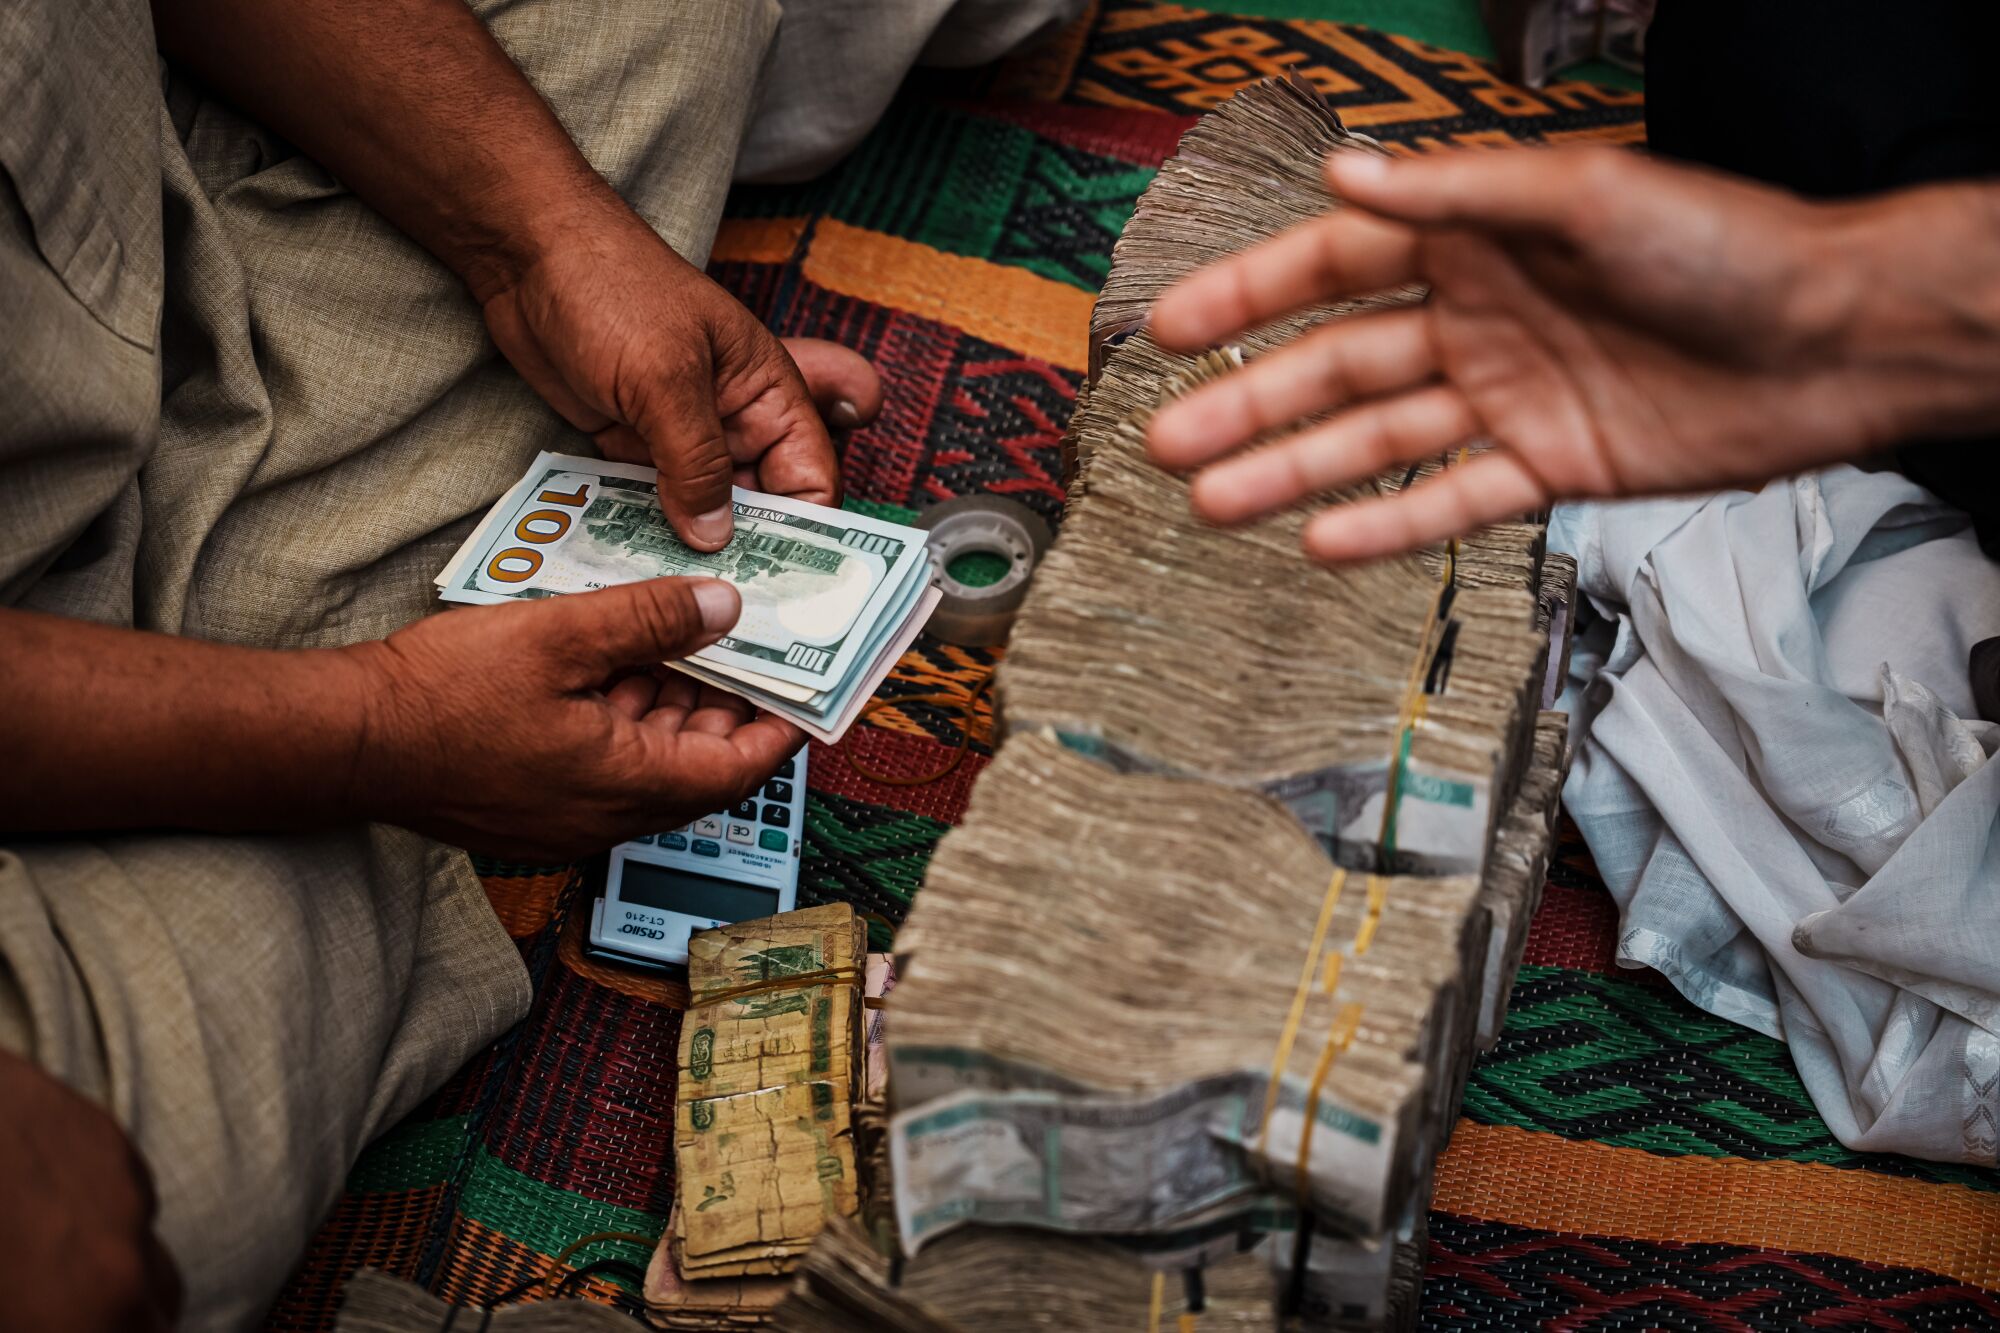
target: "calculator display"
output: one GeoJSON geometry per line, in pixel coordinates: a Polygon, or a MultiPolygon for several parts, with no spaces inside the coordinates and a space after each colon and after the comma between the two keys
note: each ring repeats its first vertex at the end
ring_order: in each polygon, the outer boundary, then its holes
{"type": "Polygon", "coordinates": [[[621,900],[639,906],[724,921],[743,921],[773,914],[779,910],[780,890],[707,877],[628,858],[623,863],[617,893],[621,900]]]}

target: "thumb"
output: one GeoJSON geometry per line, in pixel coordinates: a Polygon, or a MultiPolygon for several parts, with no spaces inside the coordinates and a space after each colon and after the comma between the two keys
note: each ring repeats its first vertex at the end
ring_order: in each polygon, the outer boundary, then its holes
{"type": "Polygon", "coordinates": [[[659,393],[648,395],[633,424],[658,472],[662,509],[682,539],[700,551],[715,551],[727,544],[733,533],[731,487],[734,468],[716,407],[713,380],[706,362],[684,370],[659,393]]]}
{"type": "Polygon", "coordinates": [[[735,625],[742,608],[737,590],[722,580],[702,577],[666,577],[558,598],[549,604],[561,622],[550,627],[560,637],[565,658],[578,668],[582,682],[595,685],[612,671],[684,657],[716,641],[735,625]]]}

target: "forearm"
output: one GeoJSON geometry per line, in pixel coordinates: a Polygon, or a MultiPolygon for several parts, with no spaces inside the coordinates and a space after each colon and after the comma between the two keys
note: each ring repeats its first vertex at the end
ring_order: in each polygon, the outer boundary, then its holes
{"type": "Polygon", "coordinates": [[[25,833],[163,826],[228,831],[310,827],[357,818],[353,779],[368,729],[366,669],[341,650],[273,652],[114,628],[22,611],[0,610],[0,784],[0,830],[25,833]]]}
{"type": "Polygon", "coordinates": [[[1833,206],[1823,267],[1827,273],[1825,309],[1836,310],[1843,359],[1854,366],[1866,389],[1885,409],[1879,445],[1912,438],[1983,434],[2000,431],[2000,184],[1966,183],[1901,191],[1854,204],[1833,206]]]}
{"type": "Polygon", "coordinates": [[[629,210],[582,156],[552,111],[462,0],[319,0],[308,5],[249,0],[152,0],[161,50],[254,117],[280,131],[461,276],[482,301],[581,220],[632,219],[629,210]]]}

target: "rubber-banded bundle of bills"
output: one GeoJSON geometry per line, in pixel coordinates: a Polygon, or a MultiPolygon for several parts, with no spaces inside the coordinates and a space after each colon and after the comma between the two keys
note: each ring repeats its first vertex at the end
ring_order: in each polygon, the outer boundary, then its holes
{"type": "Polygon", "coordinates": [[[821,1233],[778,1312],[782,1327],[1405,1329],[1415,1319],[1430,1188],[1475,1054],[1496,1035],[1546,868],[1566,755],[1564,718],[1550,711],[1575,573],[1547,556],[1533,515],[1403,559],[1328,570],[1302,558],[1299,531],[1315,510],[1422,482],[1465,456],[1441,457],[1235,528],[1215,528],[1190,513],[1187,483],[1146,460],[1144,430],[1159,405],[1358,309],[1422,299],[1416,290],[1306,309],[1198,357],[1166,353],[1143,332],[1150,303],[1179,276],[1335,206],[1320,175],[1326,152],[1378,152],[1301,83],[1275,80],[1248,88],[1192,129],[1147,192],[1120,242],[1092,327],[1092,375],[1064,442],[1072,486],[1060,537],[1040,565],[995,682],[999,749],[975,785],[964,821],[942,840],[896,943],[899,979],[886,1013],[895,1240],[870,1243],[845,1224],[821,1233]]]}

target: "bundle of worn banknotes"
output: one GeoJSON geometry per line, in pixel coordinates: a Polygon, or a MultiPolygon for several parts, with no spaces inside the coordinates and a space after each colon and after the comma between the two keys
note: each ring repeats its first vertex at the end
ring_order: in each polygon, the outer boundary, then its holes
{"type": "Polygon", "coordinates": [[[660,511],[656,474],[652,468],[545,452],[484,518],[435,580],[444,601],[476,604],[535,599],[673,575],[702,575],[728,580],[743,598],[741,620],[723,639],[670,666],[791,720],[820,741],[837,741],[924,625],[939,599],[922,531],[869,516],[736,488],[733,494],[735,535],[719,552],[701,552],[682,542],[660,511]]]}
{"type": "Polygon", "coordinates": [[[1170,282],[1332,206],[1319,170],[1328,152],[1376,152],[1302,84],[1278,80],[1249,88],[1194,127],[1143,198],[1118,247],[1093,325],[1092,378],[1069,430],[1070,498],[1058,539],[1038,570],[995,679],[999,749],[976,783],[964,821],[942,840],[895,945],[900,978],[886,1008],[893,1239],[861,1213],[829,1221],[795,1268],[774,1324],[796,1330],[1389,1329],[1413,1322],[1433,1170],[1450,1134],[1472,1057],[1495,1037],[1545,872],[1566,752],[1563,716],[1547,711],[1575,577],[1530,522],[1509,523],[1411,558],[1337,570],[1314,567],[1300,555],[1300,525],[1322,505],[1413,484],[1461,460],[1447,457],[1238,529],[1214,529],[1190,515],[1186,483],[1146,461],[1143,431],[1160,403],[1360,306],[1422,299],[1416,291],[1305,311],[1198,358],[1167,354],[1144,334],[1145,311],[1170,282]]]}

